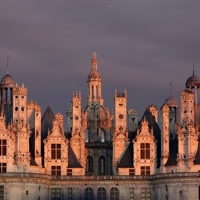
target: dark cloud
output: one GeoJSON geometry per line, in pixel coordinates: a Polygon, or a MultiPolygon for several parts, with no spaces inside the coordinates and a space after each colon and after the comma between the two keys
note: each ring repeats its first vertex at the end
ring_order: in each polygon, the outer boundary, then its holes
{"type": "Polygon", "coordinates": [[[174,97],[178,98],[186,80],[192,73],[193,60],[195,60],[195,72],[199,77],[200,53],[200,28],[199,24],[200,14],[200,0],[171,0],[167,1],[153,0],[86,0],[82,1],[74,0],[17,0],[0,1],[0,74],[4,76],[6,69],[6,57],[9,56],[9,69],[10,73],[18,83],[25,83],[29,91],[29,99],[34,99],[42,106],[43,112],[49,104],[55,112],[60,112],[65,115],[66,106],[70,104],[72,92],[77,90],[82,92],[82,99],[85,104],[87,96],[87,77],[91,68],[90,59],[95,46],[99,62],[99,70],[103,79],[103,94],[106,106],[113,108],[113,98],[115,88],[122,92],[126,87],[128,94],[128,107],[136,107],[141,115],[147,105],[154,104],[160,107],[169,94],[169,84],[172,80],[174,97]]]}

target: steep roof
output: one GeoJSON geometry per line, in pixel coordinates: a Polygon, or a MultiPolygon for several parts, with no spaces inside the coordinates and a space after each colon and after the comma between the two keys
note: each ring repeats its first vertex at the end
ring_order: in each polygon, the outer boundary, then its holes
{"type": "Polygon", "coordinates": [[[133,166],[133,144],[134,143],[130,142],[121,160],[121,161],[118,166],[120,168],[132,168],[133,166]]]}
{"type": "Polygon", "coordinates": [[[48,106],[42,118],[41,123],[42,140],[46,138],[48,134],[48,130],[51,130],[53,128],[54,114],[49,106],[48,106]]]}
{"type": "Polygon", "coordinates": [[[200,142],[199,144],[200,140],[200,136],[198,139],[198,147],[197,152],[195,156],[194,164],[200,164],[200,142]]]}
{"type": "Polygon", "coordinates": [[[155,118],[147,107],[147,108],[144,113],[139,123],[139,124],[138,128],[139,127],[141,126],[141,122],[145,120],[148,122],[148,125],[150,129],[153,129],[153,133],[155,137],[155,138],[157,141],[157,167],[161,166],[160,165],[161,153],[161,130],[156,121],[155,118]]]}
{"type": "MultiPolygon", "coordinates": [[[[141,127],[141,124],[144,119],[148,122],[148,125],[150,129],[153,129],[154,134],[155,138],[157,141],[157,167],[161,166],[160,165],[161,153],[161,131],[156,121],[154,116],[152,114],[148,108],[147,108],[144,113],[140,121],[139,122],[138,127],[141,127]]],[[[130,143],[125,152],[118,166],[120,168],[132,168],[134,164],[133,163],[133,145],[132,141],[136,136],[137,128],[135,132],[129,132],[129,137],[130,143]]]]}
{"type": "Polygon", "coordinates": [[[169,157],[165,165],[166,166],[177,165],[177,161],[176,158],[177,160],[178,148],[178,140],[176,136],[175,139],[174,137],[172,141],[170,138],[170,142],[169,144],[170,148],[169,157]]]}
{"type": "Polygon", "coordinates": [[[71,168],[82,168],[82,167],[79,162],[77,158],[70,145],[69,143],[68,150],[68,167],[71,168]]]}

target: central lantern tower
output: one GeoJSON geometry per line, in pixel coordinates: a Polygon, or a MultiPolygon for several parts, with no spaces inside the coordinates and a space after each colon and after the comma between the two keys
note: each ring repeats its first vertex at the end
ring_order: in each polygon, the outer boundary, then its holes
{"type": "Polygon", "coordinates": [[[86,161],[85,165],[86,169],[86,174],[99,175],[108,175],[112,174],[112,140],[111,133],[112,121],[112,117],[108,109],[104,105],[104,101],[102,97],[102,79],[97,67],[98,63],[96,52],[93,52],[91,63],[91,71],[89,75],[87,80],[88,86],[88,101],[87,105],[83,111],[82,115],[85,122],[85,129],[83,130],[85,134],[85,149],[86,161]]]}

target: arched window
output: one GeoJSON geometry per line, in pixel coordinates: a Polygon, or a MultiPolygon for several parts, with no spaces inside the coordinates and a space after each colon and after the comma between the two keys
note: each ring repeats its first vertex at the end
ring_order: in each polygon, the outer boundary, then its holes
{"type": "Polygon", "coordinates": [[[89,129],[87,129],[85,133],[85,142],[89,142],[89,129]]]}
{"type": "Polygon", "coordinates": [[[98,162],[99,166],[99,175],[105,175],[105,157],[104,156],[100,156],[99,159],[99,164],[98,162]]]}
{"type": "Polygon", "coordinates": [[[106,190],[103,188],[99,188],[97,191],[97,200],[106,200],[106,190]]]}
{"type": "Polygon", "coordinates": [[[101,128],[101,142],[105,142],[105,133],[101,128]]]}
{"type": "Polygon", "coordinates": [[[119,200],[119,190],[116,188],[112,188],[110,191],[110,200],[119,200]]]}
{"type": "Polygon", "coordinates": [[[98,98],[98,86],[96,86],[96,98],[98,98]]]}
{"type": "Polygon", "coordinates": [[[86,188],[85,191],[84,196],[84,200],[93,200],[93,192],[92,188],[86,188]]]}
{"type": "Polygon", "coordinates": [[[95,96],[94,95],[94,86],[92,86],[92,98],[93,100],[95,96]]]}
{"type": "Polygon", "coordinates": [[[86,168],[86,172],[93,172],[93,158],[90,156],[88,156],[87,159],[86,165],[87,163],[86,168]]]}

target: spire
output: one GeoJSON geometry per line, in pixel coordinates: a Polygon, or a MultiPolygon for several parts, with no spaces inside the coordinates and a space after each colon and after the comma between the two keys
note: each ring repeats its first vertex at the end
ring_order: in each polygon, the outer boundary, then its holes
{"type": "Polygon", "coordinates": [[[92,66],[92,71],[97,71],[97,62],[98,64],[97,59],[96,52],[94,51],[93,53],[91,62],[92,66]]]}
{"type": "Polygon", "coordinates": [[[9,62],[9,56],[7,56],[7,69],[6,73],[9,74],[8,70],[9,62]]]}
{"type": "Polygon", "coordinates": [[[193,59],[193,75],[194,77],[194,72],[195,62],[193,59]]]}
{"type": "Polygon", "coordinates": [[[170,96],[172,96],[172,82],[170,80],[170,96]]]}

